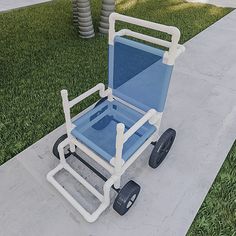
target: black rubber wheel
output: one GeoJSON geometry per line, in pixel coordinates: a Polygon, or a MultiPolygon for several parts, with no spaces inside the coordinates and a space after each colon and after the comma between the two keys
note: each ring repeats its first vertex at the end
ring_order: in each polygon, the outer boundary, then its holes
{"type": "MultiPolygon", "coordinates": [[[[53,146],[53,150],[52,151],[55,156],[59,159],[60,159],[58,149],[59,144],[67,138],[67,134],[65,134],[63,135],[57,139],[57,140],[53,146]]],[[[69,145],[64,148],[65,154],[65,158],[69,157],[71,154],[70,150],[69,149],[69,145]]]]}
{"type": "Polygon", "coordinates": [[[101,104],[108,99],[108,97],[104,97],[102,98],[96,103],[95,107],[96,107],[101,104]]]}
{"type": "Polygon", "coordinates": [[[170,128],[164,132],[156,143],[151,154],[149,161],[149,166],[155,169],[156,168],[161,164],[167,155],[175,139],[176,135],[176,131],[170,128]]]}
{"type": "MultiPolygon", "coordinates": [[[[92,128],[96,129],[97,130],[101,130],[105,128],[110,123],[112,119],[112,117],[107,115],[107,116],[104,117],[93,125],[92,124],[92,128]]],[[[103,97],[105,98],[101,98],[96,104],[94,108],[95,108],[101,104],[108,99],[106,98],[108,97],[103,97]]],[[[97,117],[97,116],[103,112],[103,110],[99,111],[93,115],[90,119],[90,121],[91,121],[97,117]]]]}
{"type": "Polygon", "coordinates": [[[141,188],[140,187],[138,184],[131,180],[120,190],[114,202],[113,207],[113,208],[118,214],[123,215],[130,209],[136,200],[139,194],[141,188]]]}

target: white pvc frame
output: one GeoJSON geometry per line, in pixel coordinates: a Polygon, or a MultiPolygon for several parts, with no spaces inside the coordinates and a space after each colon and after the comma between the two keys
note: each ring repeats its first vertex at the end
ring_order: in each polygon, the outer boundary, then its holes
{"type": "Polygon", "coordinates": [[[178,28],[173,26],[169,26],[152,22],[127,16],[116,13],[112,13],[109,18],[109,44],[112,45],[114,44],[114,40],[115,36],[122,36],[126,35],[129,36],[149,42],[155,44],[168,48],[169,48],[169,51],[166,51],[164,57],[164,63],[170,65],[174,65],[175,60],[179,55],[185,51],[185,47],[182,45],[178,44],[180,37],[180,32],[178,28]],[[123,29],[117,32],[115,30],[115,22],[117,21],[121,21],[147,28],[166,33],[170,35],[171,35],[171,42],[150,36],[135,32],[128,29],[123,29]]]}
{"type": "MultiPolygon", "coordinates": [[[[122,175],[126,170],[140,155],[147,147],[152,142],[158,140],[158,128],[161,122],[162,114],[151,108],[147,113],[139,109],[117,97],[113,96],[111,88],[105,89],[105,84],[100,83],[81,95],[70,101],[69,102],[67,90],[62,90],[61,94],[63,102],[63,109],[65,114],[66,128],[68,138],[59,144],[58,149],[60,158],[60,162],[57,167],[50,171],[47,175],[47,179],[71,204],[88,222],[94,222],[100,215],[110,204],[110,190],[113,184],[116,189],[120,188],[120,181],[122,175]],[[100,97],[108,97],[108,101],[117,100],[122,103],[139,112],[144,115],[129,129],[125,133],[125,127],[123,123],[117,124],[116,131],[116,154],[109,163],[105,161],[97,154],[70,134],[74,127],[71,119],[70,110],[72,107],[97,91],[99,92],[100,97]],[[65,158],[64,149],[69,144],[71,152],[75,151],[76,146],[109,172],[111,176],[105,183],[103,187],[103,195],[97,190],[80,175],[67,163],[65,158]],[[56,180],[54,177],[61,169],[65,169],[95,196],[100,200],[101,204],[93,213],[90,213],[79,204],[56,180]],[[123,161],[122,156],[123,144],[142,126],[147,122],[157,127],[157,131],[153,133],[135,153],[125,162],[123,161]]],[[[176,27],[162,25],[122,15],[116,13],[112,13],[109,19],[110,23],[109,36],[109,44],[113,44],[115,35],[129,35],[170,48],[167,57],[167,63],[174,63],[176,57],[183,51],[183,47],[178,44],[180,33],[176,27]],[[165,41],[124,29],[116,33],[115,30],[115,21],[118,20],[134,24],[172,34],[172,42],[165,41]]]]}

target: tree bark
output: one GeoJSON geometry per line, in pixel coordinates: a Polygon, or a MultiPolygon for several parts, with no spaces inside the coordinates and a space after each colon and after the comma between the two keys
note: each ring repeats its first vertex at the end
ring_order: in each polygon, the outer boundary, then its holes
{"type": "Polygon", "coordinates": [[[85,38],[89,38],[94,37],[94,30],[91,13],[90,0],[73,0],[72,3],[73,21],[75,27],[79,30],[80,36],[80,37],[85,38]]]}
{"type": "Polygon", "coordinates": [[[103,34],[107,34],[109,29],[109,17],[111,13],[115,11],[115,0],[102,0],[102,7],[100,17],[100,21],[99,32],[103,34]]]}

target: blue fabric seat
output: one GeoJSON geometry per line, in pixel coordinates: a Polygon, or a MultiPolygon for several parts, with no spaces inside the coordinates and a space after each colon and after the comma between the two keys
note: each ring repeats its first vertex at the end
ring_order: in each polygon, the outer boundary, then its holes
{"type": "MultiPolygon", "coordinates": [[[[106,100],[93,109],[88,112],[73,122],[76,127],[72,131],[72,135],[100,156],[105,160],[109,162],[115,156],[116,130],[116,125],[121,122],[125,124],[125,132],[143,116],[142,114],[123,104],[114,100],[115,101],[110,102],[106,100]]],[[[122,157],[124,161],[127,161],[131,156],[156,130],[155,126],[151,125],[147,122],[134,134],[130,137],[124,145],[123,149],[123,153],[122,157]]]]}

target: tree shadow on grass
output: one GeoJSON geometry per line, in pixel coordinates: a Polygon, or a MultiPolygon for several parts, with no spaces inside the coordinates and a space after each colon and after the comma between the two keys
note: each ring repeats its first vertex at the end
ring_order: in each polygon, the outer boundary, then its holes
{"type": "MultiPolygon", "coordinates": [[[[162,0],[140,0],[142,1],[132,0],[130,4],[129,1],[121,0],[117,2],[117,12],[127,15],[140,18],[147,20],[164,24],[176,26],[180,29],[182,35],[181,38],[181,43],[185,42],[200,32],[231,11],[231,9],[223,8],[216,7],[212,5],[204,4],[189,3],[185,1],[179,0],[174,1],[172,0],[160,1],[162,0]]],[[[157,34],[149,30],[140,29],[138,30],[144,33],[150,33],[151,35],[160,37],[168,40],[168,36],[163,36],[159,33],[157,34]]],[[[138,29],[138,27],[131,26],[127,24],[123,24],[122,27],[126,26],[131,29],[138,29]]]]}

